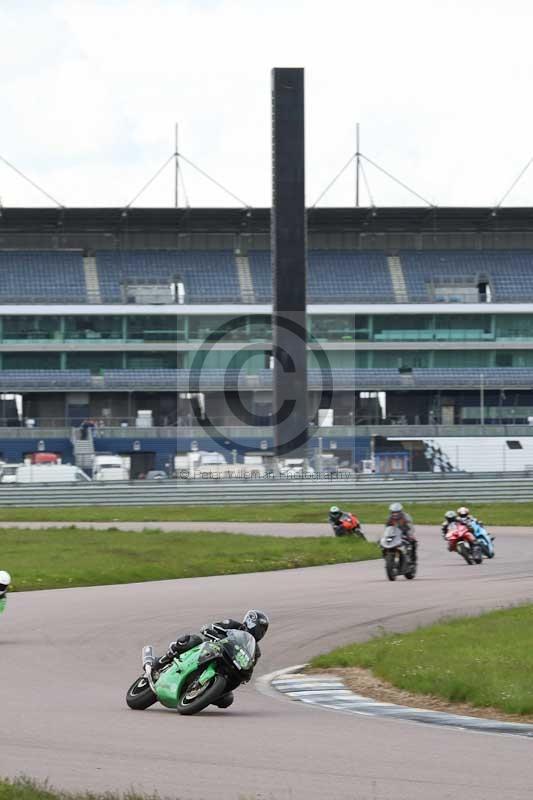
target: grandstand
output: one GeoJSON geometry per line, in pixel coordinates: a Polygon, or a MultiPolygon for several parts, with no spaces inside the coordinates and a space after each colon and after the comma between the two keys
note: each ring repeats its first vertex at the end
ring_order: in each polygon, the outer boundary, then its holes
{"type": "MultiPolygon", "coordinates": [[[[136,454],[139,471],[164,465],[176,453],[207,437],[195,418],[207,418],[217,426],[211,446],[222,449],[237,442],[240,451],[268,451],[273,442],[269,426],[245,426],[227,403],[227,395],[239,393],[246,407],[263,419],[271,410],[272,383],[270,318],[272,297],[268,209],[2,209],[0,222],[0,452],[5,460],[51,445],[67,459],[76,458],[76,436],[70,433],[87,417],[98,421],[94,448],[136,454]],[[148,430],[136,427],[139,410],[151,410],[153,425],[148,430]],[[230,325],[218,342],[205,340],[223,325],[230,325]]],[[[317,404],[324,377],[316,358],[318,349],[327,357],[333,390],[333,425],[321,431],[325,449],[333,443],[349,465],[369,454],[370,435],[356,436],[363,426],[479,425],[528,424],[533,417],[533,209],[311,209],[309,213],[308,304],[310,405],[317,404]]]]}

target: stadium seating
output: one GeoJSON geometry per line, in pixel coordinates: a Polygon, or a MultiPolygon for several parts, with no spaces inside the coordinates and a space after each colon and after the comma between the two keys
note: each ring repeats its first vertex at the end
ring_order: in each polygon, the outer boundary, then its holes
{"type": "MultiPolygon", "coordinates": [[[[353,302],[394,302],[394,294],[385,254],[378,252],[332,251],[316,251],[308,252],[308,281],[307,298],[310,303],[323,303],[344,301],[353,302]]],[[[270,251],[249,251],[250,270],[257,302],[272,302],[272,280],[270,251]]]]}
{"type": "Polygon", "coordinates": [[[241,302],[240,290],[235,259],[232,251],[182,251],[160,250],[126,251],[100,251],[95,254],[101,294],[103,302],[124,302],[123,284],[170,284],[181,281],[185,287],[185,303],[216,303],[241,302]]]}
{"type": "Polygon", "coordinates": [[[87,303],[86,287],[83,268],[83,260],[81,252],[71,251],[0,251],[0,302],[11,303],[46,302],[64,303],[69,302],[87,303]]]}
{"type": "MultiPolygon", "coordinates": [[[[435,388],[456,386],[477,389],[483,381],[484,387],[519,386],[530,389],[533,384],[533,368],[517,367],[489,367],[485,368],[414,368],[410,373],[404,374],[393,368],[339,368],[324,372],[317,368],[308,369],[309,389],[327,388],[330,380],[333,390],[379,389],[383,390],[408,387],[435,388]]],[[[140,390],[149,388],[170,389],[181,391],[220,389],[224,388],[257,389],[268,390],[272,388],[273,371],[265,369],[251,375],[237,370],[211,369],[202,370],[140,369],[136,370],[104,370],[104,381],[105,389],[129,389],[133,386],[140,390]]]]}
{"type": "Polygon", "coordinates": [[[446,284],[447,281],[475,286],[480,279],[488,280],[494,302],[523,302],[533,299],[533,251],[482,251],[467,250],[463,251],[401,251],[400,256],[404,278],[410,302],[430,302],[434,300],[433,285],[446,284]]]}
{"type": "Polygon", "coordinates": [[[447,368],[413,369],[412,373],[415,385],[422,388],[426,386],[437,387],[470,386],[477,389],[482,385],[486,388],[497,388],[515,386],[530,388],[533,384],[533,369],[522,367],[492,367],[478,368],[447,368]]]}
{"type": "Polygon", "coordinates": [[[48,389],[52,387],[68,390],[74,388],[91,388],[93,384],[90,370],[45,370],[9,369],[0,371],[0,389],[7,391],[23,388],[48,389]]]}
{"type": "MultiPolygon", "coordinates": [[[[185,303],[221,304],[242,302],[236,262],[232,251],[117,250],[96,252],[97,271],[102,303],[121,303],[126,301],[124,287],[128,285],[168,286],[181,281],[185,288],[185,303]]],[[[533,300],[533,251],[428,250],[424,251],[404,250],[399,255],[409,303],[432,302],[439,299],[436,287],[457,285],[457,298],[452,291],[447,299],[460,301],[461,287],[468,286],[475,292],[479,280],[488,280],[494,302],[515,302],[533,300]]],[[[88,303],[82,255],[79,251],[0,251],[0,302],[13,303],[41,302],[88,303]]],[[[395,298],[385,252],[376,251],[312,250],[308,256],[308,299],[309,303],[368,302],[395,303],[395,298]]],[[[249,262],[255,299],[259,303],[270,303],[272,299],[272,276],[270,251],[249,251],[249,262]]]]}

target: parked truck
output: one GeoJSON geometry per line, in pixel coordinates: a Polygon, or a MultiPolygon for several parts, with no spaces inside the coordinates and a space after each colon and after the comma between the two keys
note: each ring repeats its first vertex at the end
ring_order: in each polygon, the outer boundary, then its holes
{"type": "Polygon", "coordinates": [[[124,480],[129,480],[129,471],[122,457],[118,455],[100,453],[95,455],[93,463],[93,479],[97,481],[124,480]]]}

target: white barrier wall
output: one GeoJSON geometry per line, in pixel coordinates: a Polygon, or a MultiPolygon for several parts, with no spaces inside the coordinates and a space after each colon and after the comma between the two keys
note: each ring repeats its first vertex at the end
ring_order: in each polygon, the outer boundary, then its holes
{"type": "MultiPolygon", "coordinates": [[[[446,465],[451,465],[453,469],[469,472],[493,472],[520,471],[533,468],[533,437],[499,437],[439,437],[428,439],[410,439],[414,441],[424,441],[426,456],[432,457],[436,472],[446,471],[446,465]]],[[[406,437],[401,441],[408,441],[406,437]]]]}

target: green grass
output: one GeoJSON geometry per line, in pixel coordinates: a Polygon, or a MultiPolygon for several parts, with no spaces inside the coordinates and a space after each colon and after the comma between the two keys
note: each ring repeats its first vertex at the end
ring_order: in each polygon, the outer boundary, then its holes
{"type": "MultiPolygon", "coordinates": [[[[146,795],[140,794],[134,791],[129,791],[124,793],[114,792],[69,792],[55,789],[47,782],[38,782],[26,777],[20,777],[13,780],[0,779],[0,800],[161,800],[161,796],[157,792],[146,795]]],[[[266,795],[247,795],[239,795],[239,800],[259,800],[266,795]]],[[[182,795],[172,793],[172,800],[185,800],[182,795]]],[[[274,796],[269,794],[269,799],[274,800],[274,796]]]]}
{"type": "Polygon", "coordinates": [[[312,666],[317,668],[340,667],[363,667],[397,687],[410,692],[438,696],[450,702],[467,702],[480,708],[494,707],[510,714],[533,715],[533,605],[527,605],[506,610],[488,613],[478,617],[463,618],[438,624],[403,635],[386,635],[366,643],[350,645],[313,659],[312,666]]]}
{"type": "Polygon", "coordinates": [[[349,538],[339,539],[329,537],[307,538],[256,537],[247,535],[222,533],[149,532],[102,531],[65,528],[36,531],[9,529],[0,531],[2,568],[12,573],[14,591],[97,585],[286,569],[372,559],[380,556],[377,545],[349,538]]]}
{"type": "MultiPolygon", "coordinates": [[[[333,485],[330,503],[313,503],[304,501],[289,503],[254,505],[176,506],[87,506],[70,508],[0,508],[0,521],[172,521],[285,522],[326,522],[329,505],[336,503],[342,507],[355,511],[365,523],[383,523],[387,513],[388,503],[337,502],[333,485]]],[[[533,502],[515,503],[474,504],[473,508],[476,515],[491,525],[533,525],[533,502]]],[[[439,524],[442,520],[443,514],[449,507],[454,508],[464,504],[472,506],[467,496],[437,503],[404,503],[407,510],[413,515],[416,524],[439,524]]],[[[391,501],[396,499],[391,486],[391,501]]]]}
{"type": "Polygon", "coordinates": [[[130,792],[123,794],[111,792],[103,793],[81,792],[73,793],[57,790],[52,787],[47,783],[40,783],[25,777],[21,777],[13,780],[0,779],[0,800],[158,800],[158,794],[148,796],[130,792]]]}

